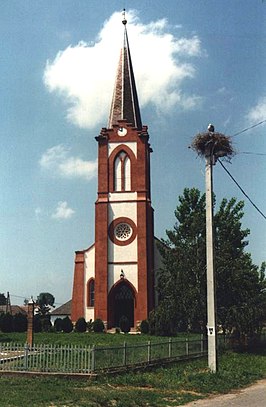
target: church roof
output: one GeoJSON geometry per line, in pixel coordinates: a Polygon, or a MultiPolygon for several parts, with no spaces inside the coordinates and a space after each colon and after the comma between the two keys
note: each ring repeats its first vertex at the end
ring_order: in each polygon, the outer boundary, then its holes
{"type": "Polygon", "coordinates": [[[124,26],[124,42],[121,50],[117,73],[112,102],[108,124],[108,128],[110,128],[114,125],[119,124],[117,120],[125,120],[138,129],[142,128],[141,118],[136,87],[128,39],[126,25],[127,22],[124,18],[123,22],[124,26]]]}

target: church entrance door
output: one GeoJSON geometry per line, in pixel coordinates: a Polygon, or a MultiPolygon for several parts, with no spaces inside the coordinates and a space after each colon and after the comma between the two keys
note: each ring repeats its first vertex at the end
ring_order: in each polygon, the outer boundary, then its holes
{"type": "Polygon", "coordinates": [[[134,312],[135,296],[133,290],[127,283],[123,281],[114,287],[111,291],[109,295],[109,312],[110,318],[109,323],[111,327],[119,327],[119,323],[122,316],[126,316],[129,321],[131,327],[134,327],[134,312]]]}

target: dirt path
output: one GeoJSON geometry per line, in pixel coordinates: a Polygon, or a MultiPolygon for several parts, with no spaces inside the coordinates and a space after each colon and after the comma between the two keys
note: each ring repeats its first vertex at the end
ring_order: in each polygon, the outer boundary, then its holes
{"type": "Polygon", "coordinates": [[[187,407],[228,407],[232,406],[237,407],[266,407],[266,379],[259,381],[255,384],[243,389],[234,391],[228,394],[219,396],[210,397],[206,399],[191,402],[185,405],[187,407]]]}

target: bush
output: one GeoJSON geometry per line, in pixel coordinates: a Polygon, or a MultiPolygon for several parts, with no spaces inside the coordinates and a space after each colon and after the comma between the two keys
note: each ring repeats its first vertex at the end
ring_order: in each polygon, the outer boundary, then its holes
{"type": "Polygon", "coordinates": [[[5,333],[9,333],[13,331],[13,318],[11,314],[7,313],[8,314],[4,314],[1,316],[0,323],[1,324],[0,329],[5,333]]]}
{"type": "Polygon", "coordinates": [[[147,320],[143,320],[142,322],[141,320],[140,328],[140,332],[143,334],[148,334],[149,332],[149,324],[147,320]]]}
{"type": "Polygon", "coordinates": [[[122,332],[127,333],[130,331],[130,324],[128,318],[126,316],[122,316],[120,319],[119,324],[119,326],[122,332]]]}
{"type": "Polygon", "coordinates": [[[55,322],[54,323],[54,328],[56,332],[60,332],[64,329],[63,328],[62,318],[56,318],[55,322]]]}
{"type": "Polygon", "coordinates": [[[100,333],[104,332],[105,326],[104,328],[104,324],[102,320],[98,318],[99,319],[96,319],[93,323],[93,331],[96,333],[100,333]]]}
{"type": "Polygon", "coordinates": [[[27,331],[27,316],[21,313],[17,313],[13,318],[13,328],[14,332],[23,332],[27,331]]]}
{"type": "Polygon", "coordinates": [[[87,324],[84,318],[82,317],[80,318],[76,321],[75,327],[75,331],[78,332],[86,332],[87,328],[87,324]]]}
{"type": "Polygon", "coordinates": [[[48,316],[44,316],[46,317],[41,317],[41,328],[42,332],[50,332],[52,325],[50,319],[50,317],[48,316]]]}
{"type": "Polygon", "coordinates": [[[33,329],[35,333],[41,332],[42,330],[41,319],[40,315],[36,314],[38,315],[34,315],[33,324],[33,329]]]}
{"type": "Polygon", "coordinates": [[[72,332],[73,328],[73,324],[69,317],[68,316],[66,317],[62,320],[62,328],[63,332],[68,333],[72,332]]]}

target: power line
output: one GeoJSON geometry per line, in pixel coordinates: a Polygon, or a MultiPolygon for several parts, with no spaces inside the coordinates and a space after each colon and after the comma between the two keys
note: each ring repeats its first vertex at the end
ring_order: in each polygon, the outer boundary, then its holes
{"type": "Polygon", "coordinates": [[[223,164],[220,160],[219,158],[218,160],[219,162],[223,168],[234,182],[245,196],[255,208],[262,216],[266,221],[266,217],[263,213],[249,197],[243,189],[231,174],[223,164]]]}
{"type": "Polygon", "coordinates": [[[266,122],[266,119],[263,120],[255,124],[240,131],[231,136],[231,138],[243,133],[262,124],[266,122]]]}
{"type": "Polygon", "coordinates": [[[266,153],[262,153],[252,152],[239,152],[238,154],[254,155],[256,155],[265,156],[266,154],[266,153]]]}

